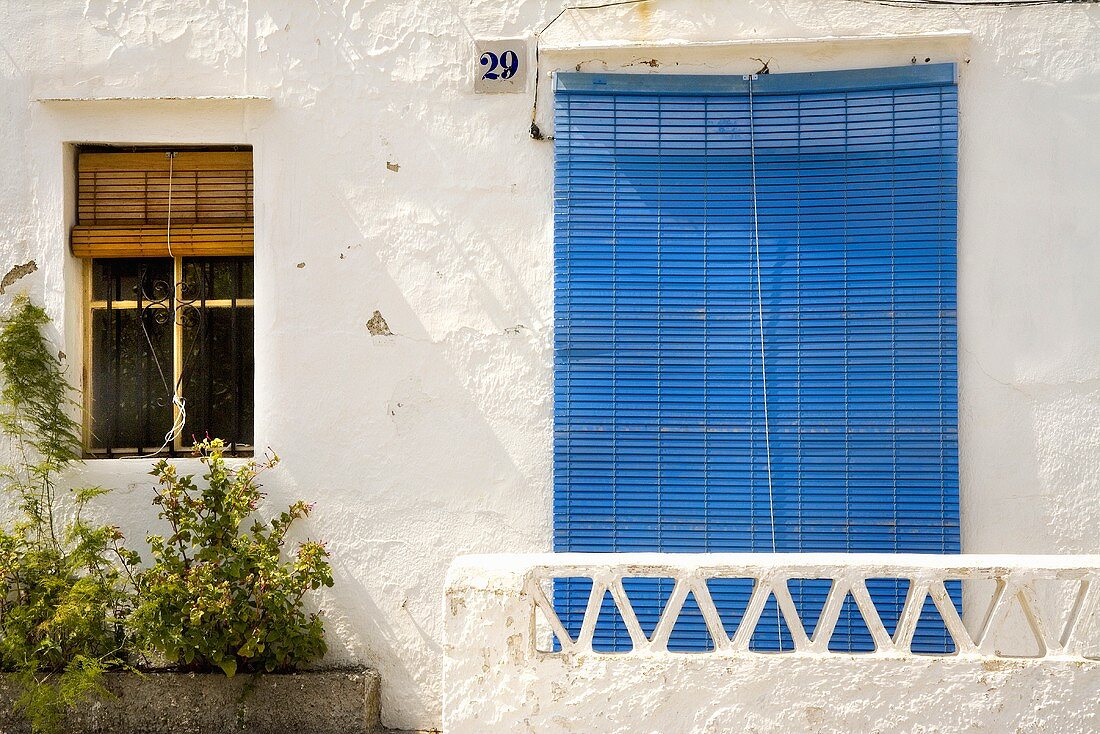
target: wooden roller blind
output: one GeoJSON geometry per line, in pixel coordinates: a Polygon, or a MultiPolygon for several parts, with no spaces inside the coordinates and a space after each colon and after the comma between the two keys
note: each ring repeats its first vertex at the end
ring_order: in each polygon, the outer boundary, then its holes
{"type": "Polygon", "coordinates": [[[77,158],[77,222],[72,231],[72,251],[77,257],[156,257],[169,255],[169,213],[171,254],[178,256],[251,255],[253,250],[253,191],[252,152],[248,151],[179,151],[171,160],[164,151],[150,152],[79,152],[77,158]]]}

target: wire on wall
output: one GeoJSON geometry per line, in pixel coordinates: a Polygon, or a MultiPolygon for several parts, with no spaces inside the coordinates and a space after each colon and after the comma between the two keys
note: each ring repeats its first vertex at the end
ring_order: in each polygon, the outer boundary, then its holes
{"type": "Polygon", "coordinates": [[[599,9],[620,6],[624,6],[640,4],[652,0],[612,0],[604,3],[585,5],[568,5],[564,7],[548,22],[534,33],[535,45],[534,51],[535,55],[534,75],[535,83],[531,115],[530,134],[534,140],[553,140],[553,136],[544,136],[538,126],[536,120],[538,108],[538,94],[540,74],[539,55],[539,49],[542,35],[552,26],[567,12],[599,9]]]}

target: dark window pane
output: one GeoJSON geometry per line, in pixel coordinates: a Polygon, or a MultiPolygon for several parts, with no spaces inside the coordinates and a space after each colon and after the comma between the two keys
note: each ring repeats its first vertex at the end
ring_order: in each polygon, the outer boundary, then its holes
{"type": "Polygon", "coordinates": [[[223,439],[228,443],[251,445],[253,441],[253,311],[251,307],[189,308],[184,318],[184,371],[183,394],[186,399],[187,419],[183,435],[185,445],[208,436],[223,439]]]}
{"type": "Polygon", "coordinates": [[[173,425],[170,389],[172,376],[172,326],[169,309],[146,308],[118,310],[96,309],[92,315],[92,396],[91,449],[125,449],[154,450],[162,444],[164,435],[173,425]]]}
{"type": "Polygon", "coordinates": [[[173,275],[173,261],[168,258],[143,259],[127,258],[123,259],[98,259],[93,261],[92,270],[92,300],[136,300],[140,299],[144,301],[161,300],[171,296],[173,275]]]}
{"type": "Polygon", "coordinates": [[[250,447],[253,440],[253,308],[233,302],[252,298],[252,258],[187,258],[184,263],[183,297],[177,304],[171,259],[106,259],[93,261],[92,288],[94,301],[106,301],[106,308],[93,308],[91,321],[93,347],[91,376],[92,436],[89,450],[107,454],[157,451],[173,422],[172,391],[176,385],[176,362],[182,363],[181,393],[186,400],[187,420],[179,441],[185,447],[207,435],[250,447]],[[182,326],[181,355],[173,356],[175,324],[182,326]]]}
{"type": "Polygon", "coordinates": [[[183,265],[184,296],[189,299],[202,300],[252,299],[253,295],[253,262],[251,258],[224,257],[226,258],[185,258],[183,265]]]}

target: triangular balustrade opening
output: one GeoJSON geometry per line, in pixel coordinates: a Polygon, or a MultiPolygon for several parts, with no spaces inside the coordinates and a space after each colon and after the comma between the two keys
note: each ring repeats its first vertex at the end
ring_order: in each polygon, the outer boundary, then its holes
{"type": "Polygon", "coordinates": [[[732,638],[738,629],[753,591],[755,583],[753,578],[709,578],[706,582],[707,588],[723,626],[727,638],[732,638]]]}
{"type": "Polygon", "coordinates": [[[1059,646],[1071,614],[1077,602],[1082,582],[1078,579],[1044,579],[1040,578],[1032,582],[1031,586],[1036,607],[1035,611],[1041,621],[1045,636],[1050,646],[1059,646]]]}
{"type": "Polygon", "coordinates": [[[576,640],[579,636],[593,583],[591,577],[563,577],[554,579],[552,602],[553,608],[565,630],[571,639],[576,640]]]}
{"type": "Polygon", "coordinates": [[[705,621],[694,593],[689,591],[686,596],[669,638],[667,649],[671,652],[707,652],[715,649],[714,643],[707,629],[705,621]]]}
{"type": "Polygon", "coordinates": [[[849,591],[845,596],[839,615],[828,644],[828,648],[831,652],[868,653],[875,651],[875,645],[867,623],[852,595],[849,591]]]}
{"type": "Polygon", "coordinates": [[[767,598],[749,644],[749,649],[756,652],[792,652],[796,648],[785,618],[780,609],[774,592],[769,591],[767,598]]]}
{"type": "Polygon", "coordinates": [[[1043,654],[1043,644],[1032,628],[1019,598],[1018,589],[1008,588],[1002,598],[1002,606],[992,623],[986,639],[985,647],[988,652],[1003,657],[1038,657],[1043,654]]]}
{"type": "MultiPolygon", "coordinates": [[[[944,620],[931,595],[925,597],[914,632],[910,649],[914,654],[939,655],[956,652],[956,645],[947,628],[944,620]]],[[[958,613],[960,607],[956,600],[951,600],[958,613]]]]}
{"type": "Polygon", "coordinates": [[[675,580],[668,577],[624,577],[622,581],[624,591],[631,604],[640,627],[646,639],[651,640],[675,585],[675,580]]]}
{"type": "Polygon", "coordinates": [[[998,583],[992,576],[971,578],[961,582],[962,588],[963,607],[967,612],[963,617],[964,627],[975,644],[979,644],[985,623],[989,616],[996,599],[998,583]]]}
{"type": "Polygon", "coordinates": [[[630,652],[634,647],[625,623],[610,590],[604,592],[603,598],[597,619],[592,644],[593,651],[610,653],[619,652],[630,652]]]}
{"type": "Polygon", "coordinates": [[[799,616],[800,621],[807,636],[812,637],[820,620],[824,606],[834,582],[830,579],[788,579],[787,587],[799,616]]]}
{"type": "Polygon", "coordinates": [[[887,633],[892,639],[895,635],[900,618],[910,587],[910,580],[906,578],[871,578],[866,580],[865,585],[874,604],[877,613],[887,633]]]}

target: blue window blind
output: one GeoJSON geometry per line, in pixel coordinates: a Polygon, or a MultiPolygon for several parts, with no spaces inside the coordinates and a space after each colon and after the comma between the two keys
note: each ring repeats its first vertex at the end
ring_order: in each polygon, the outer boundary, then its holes
{"type": "MultiPolygon", "coordinates": [[[[555,109],[555,548],[559,551],[771,552],[781,551],[958,553],[956,318],[956,201],[957,101],[953,64],[757,77],[557,74],[555,109]]],[[[635,580],[626,587],[644,629],[651,631],[673,586],[670,580],[635,580]]],[[[578,632],[589,586],[577,580],[558,582],[554,596],[567,630],[578,632]]],[[[731,632],[752,590],[746,581],[714,581],[710,590],[731,632]]],[[[871,638],[849,598],[833,639],[836,649],[871,650],[871,638]]],[[[690,599],[672,637],[671,649],[697,650],[709,647],[702,619],[690,599]]],[[[868,585],[891,633],[905,597],[905,583],[886,579],[868,585]]],[[[791,588],[809,632],[824,601],[828,582],[792,581],[791,588]]],[[[607,598],[596,638],[596,649],[629,649],[629,637],[607,598]]],[[[757,649],[791,648],[771,600],[752,644],[757,649]]],[[[914,650],[951,650],[939,616],[919,623],[914,650]]],[[[958,583],[949,589],[960,605],[958,583]]]]}

